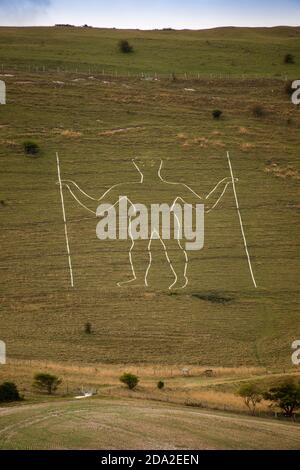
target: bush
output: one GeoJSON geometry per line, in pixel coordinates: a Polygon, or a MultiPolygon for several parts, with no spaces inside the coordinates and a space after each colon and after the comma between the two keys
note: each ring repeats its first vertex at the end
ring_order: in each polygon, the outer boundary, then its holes
{"type": "Polygon", "coordinates": [[[12,382],[5,382],[0,385],[0,402],[7,402],[20,401],[21,399],[19,392],[16,385],[12,382]]]}
{"type": "Polygon", "coordinates": [[[119,48],[120,52],[125,53],[129,53],[133,52],[133,46],[131,46],[127,40],[120,40],[119,43],[119,48]]]}
{"type": "Polygon", "coordinates": [[[241,386],[238,391],[238,395],[244,399],[244,402],[253,416],[255,413],[257,403],[259,403],[262,399],[262,393],[256,384],[250,383],[246,383],[242,385],[241,386]]]}
{"type": "Polygon", "coordinates": [[[84,326],[84,332],[87,334],[91,334],[92,332],[92,324],[90,322],[86,322],[84,326]]]}
{"type": "Polygon", "coordinates": [[[254,117],[258,118],[263,117],[266,113],[264,109],[261,105],[254,105],[252,108],[252,113],[254,116],[254,117]]]}
{"type": "Polygon", "coordinates": [[[27,140],[23,144],[24,150],[27,155],[33,155],[35,156],[39,154],[40,152],[40,148],[38,144],[36,142],[27,140]]]}
{"type": "Polygon", "coordinates": [[[33,386],[41,391],[44,391],[50,395],[54,393],[62,382],[62,380],[57,377],[57,376],[46,373],[37,373],[34,377],[34,379],[33,386]]]}
{"type": "Polygon", "coordinates": [[[120,377],[120,381],[125,384],[126,384],[129,389],[132,390],[136,387],[139,381],[139,379],[136,375],[129,373],[125,373],[120,377]]]}
{"type": "Polygon", "coordinates": [[[263,397],[267,400],[274,402],[280,408],[285,412],[286,416],[291,417],[296,409],[300,409],[300,383],[296,384],[293,380],[289,380],[276,387],[272,387],[269,391],[264,393],[263,397]]]}
{"type": "Polygon", "coordinates": [[[219,119],[223,113],[221,110],[217,109],[216,109],[212,111],[212,115],[214,119],[219,119]]]}
{"type": "Polygon", "coordinates": [[[295,62],[294,56],[291,54],[289,53],[285,55],[284,58],[284,63],[287,64],[294,64],[295,62]]]}
{"type": "Polygon", "coordinates": [[[163,389],[165,385],[163,381],[160,380],[159,382],[158,380],[157,387],[159,390],[163,389]]]}

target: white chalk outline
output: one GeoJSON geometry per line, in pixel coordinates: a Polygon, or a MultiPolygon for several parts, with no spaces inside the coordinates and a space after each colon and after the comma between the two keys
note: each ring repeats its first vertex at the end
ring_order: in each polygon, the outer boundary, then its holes
{"type": "MultiPolygon", "coordinates": [[[[97,216],[97,212],[93,211],[83,204],[76,196],[70,187],[67,183],[71,183],[84,195],[91,200],[99,202],[106,196],[108,192],[117,187],[126,184],[143,184],[144,176],[134,159],[131,160],[133,164],[139,173],[141,177],[139,182],[118,183],[112,186],[99,197],[101,198],[94,198],[81,189],[75,181],[71,180],[63,180],[64,185],[68,188],[69,192],[78,203],[81,206],[96,216],[97,216]]],[[[144,281],[144,285],[148,287],[147,277],[151,267],[152,261],[151,244],[155,234],[156,234],[163,246],[166,258],[169,264],[170,268],[174,275],[175,280],[169,287],[170,290],[176,283],[178,279],[177,273],[175,272],[168,254],[166,245],[163,241],[156,229],[151,232],[148,245],[149,261],[145,274],[144,281]]],[[[132,252],[135,242],[132,236],[131,227],[131,216],[128,227],[129,235],[132,242],[129,252],[129,259],[133,277],[132,279],[125,281],[118,282],[117,285],[120,287],[125,284],[129,284],[137,279],[132,259],[132,252]]],[[[177,240],[179,248],[184,252],[185,258],[184,276],[185,280],[185,284],[179,288],[182,289],[186,287],[189,281],[187,276],[188,258],[187,252],[182,246],[179,239],[181,224],[176,214],[174,214],[178,224],[178,236],[177,240]]],[[[175,185],[180,185],[186,188],[192,193],[202,202],[202,197],[194,191],[191,187],[184,183],[178,182],[171,182],[162,178],[161,171],[163,165],[163,161],[162,159],[157,173],[160,180],[166,184],[175,185]]],[[[232,170],[231,173],[231,180],[227,182],[221,194],[218,199],[211,208],[204,212],[208,213],[216,207],[224,195],[229,184],[233,184],[235,195],[236,197],[235,182],[239,180],[233,177],[232,170]]],[[[216,185],[204,199],[208,199],[222,183],[229,178],[225,177],[216,184],[216,185]]],[[[180,200],[185,203],[188,204],[181,196],[177,196],[172,203],[171,210],[173,209],[177,200],[180,200]]],[[[134,205],[126,195],[121,199],[125,198],[130,202],[131,206],[135,209],[134,205]]],[[[120,201],[120,197],[110,208],[109,210],[117,205],[120,201]]],[[[59,181],[61,192],[62,190],[62,181],[59,174],[59,181]]],[[[245,238],[243,229],[241,225],[244,242],[245,244],[245,238]]],[[[246,244],[246,251],[249,262],[250,260],[246,244]]],[[[68,240],[66,234],[67,247],[69,247],[68,240]]],[[[251,261],[250,263],[250,269],[252,276],[251,261]]],[[[257,286],[253,277],[255,288],[257,286]]]]}
{"type": "Polygon", "coordinates": [[[58,176],[58,180],[60,188],[60,192],[62,208],[63,218],[64,224],[64,228],[66,244],[68,259],[69,268],[70,276],[71,287],[74,287],[73,271],[72,266],[71,256],[69,243],[67,226],[67,222],[64,204],[64,200],[62,186],[59,157],[58,152],[56,152],[57,168],[58,176]]]}
{"type": "MultiPolygon", "coordinates": [[[[165,183],[173,185],[181,185],[185,187],[201,200],[202,200],[202,197],[191,188],[191,187],[184,183],[180,182],[171,182],[166,180],[162,178],[161,174],[161,170],[163,165],[163,160],[161,160],[160,166],[158,171],[158,175],[161,180],[165,183]]],[[[208,213],[216,207],[222,198],[225,193],[228,186],[233,181],[229,181],[225,186],[221,194],[218,199],[213,206],[209,209],[205,210],[206,213],[208,213]]],[[[205,199],[209,199],[209,198],[215,191],[219,186],[221,183],[228,179],[228,177],[224,177],[223,179],[219,181],[216,185],[205,198],[205,199]]],[[[182,197],[178,196],[177,197],[174,201],[173,206],[179,198],[182,202],[187,203],[182,197]]],[[[235,180],[238,181],[237,177],[235,180]]]]}
{"type": "Polygon", "coordinates": [[[6,83],[2,80],[0,80],[0,105],[6,105],[6,83]]]}
{"type": "Polygon", "coordinates": [[[252,280],[255,288],[257,288],[257,284],[253,273],[250,255],[249,254],[246,238],[243,226],[243,223],[240,211],[235,184],[235,179],[233,175],[233,172],[230,158],[229,151],[227,151],[227,157],[231,176],[233,188],[233,190],[239,221],[243,240],[249,268],[252,280]]]}
{"type": "Polygon", "coordinates": [[[0,340],[0,365],[5,365],[6,363],[6,343],[2,340],[0,340]]]}

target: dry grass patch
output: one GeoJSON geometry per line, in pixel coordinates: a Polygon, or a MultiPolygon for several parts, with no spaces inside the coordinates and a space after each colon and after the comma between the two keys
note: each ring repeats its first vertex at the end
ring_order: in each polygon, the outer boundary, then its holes
{"type": "Polygon", "coordinates": [[[239,127],[238,132],[239,134],[243,135],[248,134],[250,133],[248,129],[245,127],[239,127]]]}
{"type": "Polygon", "coordinates": [[[253,150],[255,147],[255,145],[250,143],[242,143],[240,146],[240,147],[243,152],[247,152],[253,150]]]}
{"type": "Polygon", "coordinates": [[[281,166],[275,162],[272,162],[266,166],[264,171],[277,177],[283,179],[291,179],[295,181],[299,181],[300,179],[300,175],[298,171],[290,165],[285,166],[281,166]]]}
{"type": "Polygon", "coordinates": [[[215,130],[211,132],[211,135],[217,136],[221,136],[222,134],[222,132],[217,130],[215,130]]]}
{"type": "Polygon", "coordinates": [[[68,138],[74,138],[81,137],[82,135],[82,133],[78,131],[69,130],[65,130],[61,132],[61,135],[68,138]]]}
{"type": "Polygon", "coordinates": [[[187,135],[183,133],[179,133],[178,135],[177,133],[177,138],[181,140],[186,140],[188,139],[187,135]]]}
{"type": "Polygon", "coordinates": [[[16,141],[12,140],[1,140],[0,142],[1,144],[11,148],[17,147],[18,145],[18,143],[16,141]]]}
{"type": "Polygon", "coordinates": [[[186,141],[182,143],[181,146],[182,148],[186,148],[185,149],[190,147],[190,143],[187,141],[186,141]]]}
{"type": "Polygon", "coordinates": [[[216,140],[211,142],[213,147],[222,148],[226,147],[225,146],[225,144],[221,141],[216,140]]]}
{"type": "MultiPolygon", "coordinates": [[[[9,359],[8,364],[0,370],[3,374],[8,373],[12,376],[17,375],[21,370],[23,374],[31,375],[32,370],[43,369],[59,374],[66,374],[86,376],[111,378],[114,382],[122,372],[126,371],[144,378],[146,377],[150,379],[160,377],[174,378],[183,376],[183,369],[187,369],[187,373],[186,377],[192,377],[205,376],[205,371],[209,369],[213,371],[213,377],[225,378],[226,377],[245,377],[261,375],[266,373],[266,369],[259,367],[213,367],[209,366],[205,367],[196,365],[188,367],[184,364],[171,365],[165,364],[108,364],[96,363],[92,366],[64,363],[49,361],[9,359]]],[[[153,295],[150,292],[146,295],[153,295]]]]}
{"type": "Polygon", "coordinates": [[[128,132],[134,130],[140,130],[145,128],[139,126],[138,127],[134,127],[122,128],[115,129],[103,131],[98,134],[100,136],[112,136],[116,134],[128,132]]]}

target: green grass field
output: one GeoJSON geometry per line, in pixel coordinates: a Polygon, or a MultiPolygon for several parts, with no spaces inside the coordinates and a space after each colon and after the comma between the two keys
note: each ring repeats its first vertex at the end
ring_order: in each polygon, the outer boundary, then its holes
{"type": "Polygon", "coordinates": [[[1,207],[1,313],[0,338],[6,341],[8,358],[37,359],[91,363],[138,363],[197,364],[207,366],[263,366],[276,370],[291,367],[291,344],[299,335],[299,200],[299,108],[293,105],[285,91],[285,76],[296,77],[300,74],[296,43],[300,33],[299,28],[249,29],[225,29],[197,32],[128,31],[39,28],[0,28],[0,56],[5,66],[2,77],[7,84],[7,105],[0,108],[1,207]],[[75,283],[74,289],[70,287],[56,166],[55,151],[59,152],[63,177],[75,180],[86,191],[97,197],[114,183],[135,180],[138,176],[131,162],[133,157],[156,162],[164,160],[163,174],[168,180],[187,183],[204,196],[222,178],[229,175],[226,157],[226,150],[230,151],[234,171],[239,180],[237,187],[258,289],[253,288],[247,265],[232,191],[228,190],[220,206],[206,218],[205,246],[201,252],[190,252],[189,271],[190,282],[185,290],[171,295],[168,289],[172,276],[159,243],[155,244],[153,267],[150,273],[150,288],[117,288],[116,282],[131,278],[128,257],[129,242],[100,242],[95,235],[96,222],[66,193],[65,198],[75,283]],[[200,74],[199,79],[148,81],[126,75],[143,72],[200,74]],[[123,77],[68,73],[54,70],[56,66],[76,67],[86,69],[90,64],[101,69],[117,68],[123,77]],[[25,157],[22,145],[26,139],[37,140],[43,152],[39,158],[25,157]],[[120,55],[116,43],[124,35],[135,45],[136,52],[129,56],[120,55]],[[282,64],[285,52],[295,53],[295,65],[282,64]],[[257,104],[263,106],[266,115],[254,118],[252,107],[257,104]],[[87,336],[82,330],[86,321],[92,322],[94,333],[87,336]],[[219,107],[224,113],[220,120],[212,120],[211,111],[219,107]],[[47,71],[34,72],[26,66],[47,66],[47,71]],[[228,78],[206,77],[219,71],[228,78]],[[230,298],[226,303],[213,302],[219,298],[230,298]]]}
{"type": "Polygon", "coordinates": [[[298,425],[236,415],[229,415],[219,412],[211,412],[168,404],[150,404],[128,399],[108,400],[104,398],[52,403],[47,403],[14,407],[0,411],[0,415],[2,426],[0,430],[0,449],[48,449],[195,449],[229,449],[233,450],[250,449],[299,449],[300,429],[298,425]]]}
{"type": "Polygon", "coordinates": [[[179,73],[209,75],[209,74],[234,76],[287,77],[297,78],[300,72],[300,61],[287,66],[283,64],[284,54],[291,53],[299,57],[300,28],[292,27],[260,28],[235,28],[229,27],[198,31],[185,30],[181,31],[152,31],[72,28],[4,28],[0,29],[0,57],[3,64],[28,69],[29,67],[75,69],[84,71],[91,70],[106,71],[123,74],[154,73],[162,74],[179,73]],[[117,49],[119,39],[128,39],[134,48],[136,53],[120,55],[117,49]]]}

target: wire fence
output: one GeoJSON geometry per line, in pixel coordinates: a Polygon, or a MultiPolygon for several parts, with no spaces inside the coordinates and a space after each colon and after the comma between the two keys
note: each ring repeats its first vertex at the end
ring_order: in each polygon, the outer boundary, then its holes
{"type": "Polygon", "coordinates": [[[196,72],[179,72],[161,73],[153,71],[149,72],[139,72],[119,70],[113,68],[109,69],[98,65],[90,65],[84,66],[81,64],[76,66],[72,64],[55,66],[54,65],[16,64],[0,64],[0,70],[1,74],[18,73],[35,73],[40,74],[44,73],[53,74],[69,74],[81,76],[85,75],[90,76],[96,75],[108,78],[116,78],[124,79],[128,78],[150,80],[167,80],[174,81],[178,80],[193,81],[206,79],[215,80],[251,80],[268,79],[289,81],[288,75],[265,76],[258,74],[242,74],[218,73],[196,72]]]}

